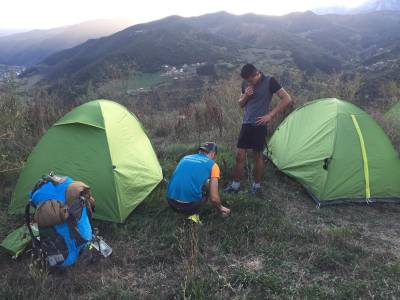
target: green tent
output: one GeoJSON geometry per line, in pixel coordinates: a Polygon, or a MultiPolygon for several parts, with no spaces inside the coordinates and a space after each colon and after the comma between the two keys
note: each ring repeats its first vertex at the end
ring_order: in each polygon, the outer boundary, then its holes
{"type": "Polygon", "coordinates": [[[294,178],[304,186],[318,204],[323,205],[348,202],[400,202],[400,160],[389,139],[381,128],[368,114],[352,104],[338,99],[321,99],[307,103],[290,114],[282,123],[272,136],[265,153],[280,170],[294,178]]]}
{"type": "Polygon", "coordinates": [[[41,176],[53,171],[57,174],[69,176],[74,179],[87,183],[92,189],[96,202],[95,218],[115,222],[123,222],[133,210],[158,184],[162,178],[162,171],[154,150],[138,119],[124,107],[114,102],[106,100],[95,100],[77,107],[55,123],[41,139],[30,155],[20,175],[10,206],[10,213],[22,212],[28,198],[28,194],[34,185],[41,176]]]}

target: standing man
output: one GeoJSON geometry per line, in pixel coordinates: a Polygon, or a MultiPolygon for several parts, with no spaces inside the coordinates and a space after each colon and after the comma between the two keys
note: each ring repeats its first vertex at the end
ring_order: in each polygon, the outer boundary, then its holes
{"type": "Polygon", "coordinates": [[[274,77],[265,75],[252,64],[247,64],[242,67],[240,76],[243,78],[242,89],[242,93],[238,103],[244,110],[244,114],[243,121],[237,145],[236,164],[233,181],[225,190],[225,192],[232,193],[237,193],[240,188],[240,183],[245,165],[246,154],[247,150],[253,150],[255,167],[254,172],[254,181],[251,188],[251,194],[261,197],[262,195],[261,181],[264,167],[263,152],[265,147],[267,130],[267,123],[278,113],[286,109],[292,101],[290,96],[274,77]],[[281,99],[277,106],[271,110],[268,109],[274,93],[281,99]]]}
{"type": "Polygon", "coordinates": [[[215,161],[217,154],[217,145],[211,142],[207,142],[198,149],[198,153],[185,156],[178,164],[174,172],[168,185],[167,194],[167,199],[171,208],[178,212],[186,214],[198,214],[202,206],[208,199],[208,194],[210,200],[213,205],[224,217],[230,213],[230,209],[222,206],[218,189],[218,183],[220,176],[220,171],[219,167],[215,161]]]}

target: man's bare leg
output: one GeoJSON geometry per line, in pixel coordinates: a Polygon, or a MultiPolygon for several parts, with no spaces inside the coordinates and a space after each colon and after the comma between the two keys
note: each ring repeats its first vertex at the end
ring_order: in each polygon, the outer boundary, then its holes
{"type": "Polygon", "coordinates": [[[261,184],[262,177],[264,170],[264,161],[263,152],[254,152],[254,161],[255,165],[254,174],[254,181],[256,185],[261,184]]]}
{"type": "Polygon", "coordinates": [[[234,174],[234,181],[239,182],[241,181],[243,173],[245,167],[246,151],[245,149],[237,149],[236,158],[236,164],[234,174]]]}
{"type": "Polygon", "coordinates": [[[255,165],[254,172],[254,181],[252,186],[251,189],[252,194],[259,198],[263,198],[263,195],[261,186],[261,182],[264,168],[264,164],[263,153],[261,152],[254,152],[254,161],[255,165]]]}
{"type": "Polygon", "coordinates": [[[236,192],[238,191],[240,187],[240,183],[243,173],[245,165],[246,155],[246,149],[239,149],[238,147],[236,154],[236,162],[233,179],[232,183],[225,189],[225,192],[236,192]]]}

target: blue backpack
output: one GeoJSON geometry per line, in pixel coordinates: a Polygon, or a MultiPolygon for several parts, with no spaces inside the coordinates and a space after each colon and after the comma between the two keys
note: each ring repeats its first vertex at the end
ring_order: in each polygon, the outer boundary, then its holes
{"type": "Polygon", "coordinates": [[[67,187],[74,181],[69,177],[62,177],[51,174],[43,177],[37,184],[29,195],[30,199],[26,207],[25,214],[26,222],[30,233],[31,233],[33,248],[38,257],[43,258],[50,267],[65,266],[69,266],[75,263],[83,249],[86,248],[93,238],[93,233],[91,221],[92,206],[81,192],[78,198],[69,207],[66,198],[66,193],[67,187]],[[68,216],[64,223],[46,227],[42,227],[38,226],[39,232],[39,237],[34,237],[31,226],[33,218],[32,206],[35,211],[42,205],[49,201],[55,201],[59,201],[67,210],[68,216]]]}

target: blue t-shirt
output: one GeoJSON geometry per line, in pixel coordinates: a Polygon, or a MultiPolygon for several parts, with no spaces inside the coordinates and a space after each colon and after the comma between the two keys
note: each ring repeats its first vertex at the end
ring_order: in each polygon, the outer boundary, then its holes
{"type": "Polygon", "coordinates": [[[178,164],[172,176],[168,185],[167,198],[170,199],[188,203],[201,201],[203,197],[202,188],[210,177],[212,169],[215,163],[213,160],[203,153],[196,154],[185,156],[178,164]]]}

